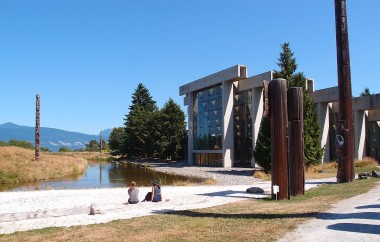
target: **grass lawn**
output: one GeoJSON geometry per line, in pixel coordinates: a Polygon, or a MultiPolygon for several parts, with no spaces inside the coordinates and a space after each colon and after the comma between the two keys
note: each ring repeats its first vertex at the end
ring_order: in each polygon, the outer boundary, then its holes
{"type": "Polygon", "coordinates": [[[373,178],[366,180],[359,180],[349,183],[324,185],[311,189],[303,196],[293,197],[289,200],[283,201],[274,201],[267,199],[260,200],[252,199],[204,209],[174,212],[165,214],[115,221],[104,224],[63,228],[49,228],[24,232],[19,232],[8,235],[0,235],[0,241],[275,241],[286,233],[296,228],[298,224],[313,217],[319,212],[326,210],[338,201],[366,192],[375,186],[380,179],[373,178]]]}

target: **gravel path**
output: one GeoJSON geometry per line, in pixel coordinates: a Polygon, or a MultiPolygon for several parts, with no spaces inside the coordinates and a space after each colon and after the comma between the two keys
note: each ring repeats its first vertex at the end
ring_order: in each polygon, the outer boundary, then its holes
{"type": "Polygon", "coordinates": [[[155,170],[165,173],[173,173],[185,176],[193,176],[205,178],[216,179],[216,185],[248,185],[260,181],[260,179],[254,178],[253,175],[254,168],[231,168],[213,167],[209,167],[189,166],[184,162],[177,163],[171,164],[156,162],[149,162],[150,167],[155,170]]]}
{"type": "Polygon", "coordinates": [[[294,242],[292,241],[305,242],[314,241],[323,242],[340,241],[344,242],[353,241],[380,241],[380,183],[379,181],[377,187],[368,192],[337,203],[329,210],[318,214],[316,219],[312,219],[301,225],[293,232],[286,235],[280,242],[294,242]]]}

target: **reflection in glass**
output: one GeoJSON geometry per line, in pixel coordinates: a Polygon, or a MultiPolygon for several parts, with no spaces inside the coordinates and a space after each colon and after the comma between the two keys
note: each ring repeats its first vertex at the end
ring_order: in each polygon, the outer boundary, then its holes
{"type": "Polygon", "coordinates": [[[366,124],[367,130],[366,141],[367,147],[366,152],[367,156],[371,157],[379,161],[380,159],[380,129],[379,122],[375,121],[367,121],[367,126],[366,124]]]}
{"type": "Polygon", "coordinates": [[[198,153],[194,154],[194,165],[201,166],[222,166],[222,153],[198,153]]]}
{"type": "Polygon", "coordinates": [[[195,150],[222,150],[222,90],[221,86],[214,87],[197,92],[194,96],[193,115],[193,135],[194,141],[193,145],[195,150]]]}
{"type": "Polygon", "coordinates": [[[244,166],[249,167],[251,166],[252,152],[252,117],[251,113],[252,101],[252,91],[248,90],[247,91],[239,92],[234,94],[234,107],[233,111],[234,123],[234,166],[244,166]]]}

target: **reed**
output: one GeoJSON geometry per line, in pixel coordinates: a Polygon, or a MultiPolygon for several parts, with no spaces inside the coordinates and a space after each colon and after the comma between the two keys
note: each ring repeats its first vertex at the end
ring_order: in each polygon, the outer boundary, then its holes
{"type": "Polygon", "coordinates": [[[4,146],[0,148],[0,183],[15,183],[42,180],[53,179],[82,174],[87,167],[87,159],[47,153],[41,153],[40,160],[36,161],[34,158],[34,150],[32,150],[16,147],[4,146]]]}

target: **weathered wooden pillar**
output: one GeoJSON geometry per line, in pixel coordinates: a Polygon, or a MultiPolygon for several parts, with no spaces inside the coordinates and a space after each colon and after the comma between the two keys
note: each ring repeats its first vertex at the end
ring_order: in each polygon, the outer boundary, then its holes
{"type": "Polygon", "coordinates": [[[287,129],[288,125],[287,104],[287,85],[285,79],[274,79],[269,84],[269,100],[271,123],[271,154],[272,188],[272,198],[281,200],[285,199],[289,199],[289,174],[287,144],[287,129]],[[279,190],[276,197],[273,186],[279,186],[279,190]]]}
{"type": "Polygon", "coordinates": [[[304,139],[303,116],[303,87],[293,87],[288,89],[288,103],[289,139],[289,154],[290,190],[290,194],[294,196],[299,195],[304,195],[304,187],[305,183],[304,174],[304,139]]]}
{"type": "Polygon", "coordinates": [[[355,179],[354,154],[354,146],[352,101],[351,80],[349,51],[348,32],[347,21],[346,0],[335,0],[336,39],[337,59],[338,85],[339,89],[339,118],[337,126],[337,145],[339,149],[337,153],[338,167],[337,181],[342,183],[346,182],[350,182],[355,179]]]}
{"type": "Polygon", "coordinates": [[[37,162],[40,158],[40,96],[37,92],[36,97],[36,118],[35,135],[35,159],[37,162]]]}
{"type": "Polygon", "coordinates": [[[99,141],[100,147],[100,153],[102,153],[103,146],[102,141],[102,130],[100,133],[100,143],[99,141]]]}

